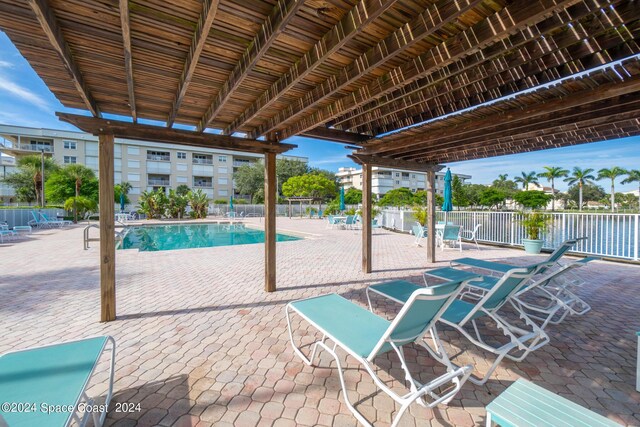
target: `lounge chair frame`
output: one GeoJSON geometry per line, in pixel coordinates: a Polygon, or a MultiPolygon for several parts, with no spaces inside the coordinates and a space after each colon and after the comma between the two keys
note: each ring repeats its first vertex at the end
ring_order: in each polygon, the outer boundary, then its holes
{"type": "MultiPolygon", "coordinates": [[[[71,413],[65,424],[65,427],[75,423],[81,427],[86,425],[89,419],[90,413],[94,424],[93,425],[99,427],[103,425],[107,415],[109,405],[113,395],[113,391],[115,368],[115,353],[116,349],[115,340],[110,336],[106,336],[106,340],[99,357],[97,358],[85,383],[79,394],[74,406],[76,409],[71,413]],[[105,409],[101,412],[86,412],[81,416],[79,410],[79,406],[83,403],[90,405],[94,405],[94,399],[88,396],[86,392],[102,355],[107,349],[107,344],[110,344],[109,380],[109,384],[106,398],[104,404],[105,409]]],[[[80,339],[55,343],[18,350],[6,352],[1,355],[2,356],[57,346],[70,343],[79,342],[98,337],[90,337],[80,339]]]]}
{"type": "MultiPolygon", "coordinates": [[[[500,309],[525,286],[529,279],[541,269],[547,267],[550,263],[542,263],[530,268],[514,268],[507,273],[489,290],[481,294],[468,290],[464,291],[459,295],[463,300],[470,299],[476,304],[459,322],[451,322],[440,316],[439,321],[455,329],[475,345],[497,356],[492,365],[482,378],[473,375],[469,376],[469,381],[479,385],[485,384],[493,373],[503,358],[518,362],[523,360],[532,352],[547,344],[550,340],[548,335],[525,312],[514,306],[519,318],[529,329],[524,329],[515,325],[499,313],[500,309]],[[491,319],[502,334],[510,341],[499,346],[495,346],[486,342],[476,321],[478,315],[491,319]],[[511,279],[519,280],[518,284],[494,305],[491,298],[511,279]],[[465,329],[467,325],[472,325],[473,331],[465,329]],[[490,302],[491,306],[487,307],[490,302]]],[[[431,348],[427,347],[434,358],[447,366],[452,365],[445,353],[434,352],[431,348]]],[[[374,286],[367,289],[402,305],[405,302],[378,290],[374,286]]],[[[443,348],[438,335],[431,336],[436,349],[443,348]]],[[[473,288],[474,280],[468,280],[465,284],[467,288],[473,288]]]]}
{"type": "Polygon", "coordinates": [[[336,351],[337,347],[341,348],[363,365],[377,386],[400,405],[400,409],[395,416],[391,425],[396,427],[406,411],[412,403],[416,402],[422,406],[430,408],[442,403],[447,403],[454,397],[471,374],[471,366],[457,367],[450,363],[447,367],[447,373],[424,385],[413,378],[405,360],[402,345],[408,342],[415,342],[424,347],[432,354],[442,354],[448,360],[443,347],[439,347],[435,350],[430,348],[429,344],[423,338],[427,331],[437,337],[435,323],[464,286],[460,285],[453,291],[445,295],[433,295],[432,290],[425,288],[415,291],[388,328],[380,338],[375,347],[366,358],[360,356],[334,337],[320,325],[295,308],[295,302],[287,304],[285,310],[290,340],[295,353],[302,359],[305,364],[312,366],[319,346],[333,357],[336,362],[344,399],[347,406],[359,422],[366,426],[371,426],[364,416],[354,407],[349,398],[345,382],[341,363],[336,351]],[[404,337],[400,343],[390,337],[416,300],[436,300],[444,298],[448,299],[421,331],[411,338],[404,337]],[[389,344],[395,352],[400,360],[410,391],[403,395],[399,395],[388,387],[377,374],[372,364],[374,360],[380,353],[385,344],[389,344]],[[291,312],[295,312],[313,326],[322,334],[322,338],[314,343],[310,356],[306,356],[295,342],[292,329],[290,316],[291,312]],[[434,390],[448,383],[453,383],[453,388],[439,396],[434,390]],[[433,400],[428,403],[423,399],[426,394],[433,400]],[[325,343],[327,339],[335,344],[331,347],[325,343]]]}

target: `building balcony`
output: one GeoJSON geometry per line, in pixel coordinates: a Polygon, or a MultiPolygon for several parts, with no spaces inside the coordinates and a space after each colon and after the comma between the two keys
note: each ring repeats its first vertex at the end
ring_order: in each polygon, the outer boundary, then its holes
{"type": "Polygon", "coordinates": [[[211,159],[203,159],[193,158],[193,164],[196,165],[196,164],[201,165],[213,165],[213,160],[211,159]]]}
{"type": "Polygon", "coordinates": [[[54,149],[53,145],[31,144],[13,144],[4,142],[6,143],[0,143],[0,151],[1,151],[9,155],[18,157],[22,155],[35,154],[40,154],[43,150],[45,155],[50,156],[54,153],[54,149]]]}

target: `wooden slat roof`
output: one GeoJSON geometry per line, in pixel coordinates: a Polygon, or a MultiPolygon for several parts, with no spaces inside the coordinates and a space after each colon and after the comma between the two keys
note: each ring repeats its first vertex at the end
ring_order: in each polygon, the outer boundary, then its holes
{"type": "Polygon", "coordinates": [[[505,97],[640,54],[640,14],[636,0],[86,0],[0,0],[0,29],[4,31],[64,106],[88,110],[95,116],[112,114],[193,126],[196,132],[206,127],[220,129],[227,135],[240,130],[253,138],[284,139],[294,135],[317,135],[363,147],[359,154],[420,163],[435,163],[540,149],[638,134],[637,60],[503,101],[505,97]],[[387,136],[379,136],[428,120],[435,121],[387,136]],[[577,97],[593,101],[575,106],[577,97]],[[526,111],[540,120],[527,119],[526,111]]]}

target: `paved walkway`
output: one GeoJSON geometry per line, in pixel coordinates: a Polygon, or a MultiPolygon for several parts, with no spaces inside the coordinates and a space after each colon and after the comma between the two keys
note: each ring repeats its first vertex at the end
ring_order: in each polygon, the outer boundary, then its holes
{"type": "MultiPolygon", "coordinates": [[[[424,248],[415,247],[411,236],[380,230],[373,237],[373,274],[360,273],[360,232],[325,229],[325,221],[278,218],[278,229],[308,233],[305,240],[278,243],[278,291],[269,295],[263,292],[263,244],[160,252],[117,251],[117,321],[99,324],[98,246],[82,251],[82,227],[38,231],[30,240],[0,245],[0,331],[0,352],[58,341],[100,334],[114,335],[118,346],[114,402],[140,403],[140,410],[128,413],[111,411],[106,425],[221,426],[356,425],[343,402],[336,370],[328,367],[329,359],[323,354],[321,368],[306,367],[289,347],[284,310],[287,301],[334,291],[364,305],[364,288],[370,283],[401,278],[421,283],[421,272],[428,267],[424,248]]],[[[465,426],[484,424],[484,406],[516,379],[521,376],[626,425],[640,425],[640,393],[635,392],[636,331],[640,329],[640,267],[598,261],[579,271],[588,283],[580,293],[594,308],[587,316],[572,318],[550,329],[551,343],[519,363],[504,361],[484,388],[467,383],[452,404],[428,410],[414,405],[401,424],[465,426]]],[[[378,393],[368,375],[348,357],[347,384],[361,412],[378,425],[387,425],[396,407],[388,397],[378,393]]],[[[458,350],[457,363],[473,363],[480,371],[487,366],[484,356],[451,331],[446,331],[447,341],[458,350]]],[[[514,250],[466,245],[463,255],[495,260],[512,257],[527,263],[536,258],[514,250]]],[[[405,353],[411,366],[420,367],[426,379],[444,370],[423,351],[411,348],[405,353]]],[[[399,362],[395,356],[380,357],[381,375],[393,386],[399,385],[399,362]]],[[[438,252],[440,266],[461,255],[457,250],[438,252]]],[[[398,307],[380,302],[379,312],[392,317],[398,307]]],[[[311,329],[301,326],[295,335],[310,340],[311,329]]],[[[100,393],[105,385],[97,383],[91,391],[100,393]]],[[[103,372],[95,380],[104,381],[103,372]]]]}

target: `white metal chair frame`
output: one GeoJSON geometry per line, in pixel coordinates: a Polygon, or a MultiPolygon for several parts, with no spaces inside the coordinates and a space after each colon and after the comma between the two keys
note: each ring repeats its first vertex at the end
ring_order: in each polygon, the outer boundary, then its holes
{"type": "MultiPolygon", "coordinates": [[[[318,346],[325,350],[335,359],[345,403],[359,422],[366,426],[371,426],[364,416],[355,408],[349,399],[340,360],[336,352],[337,347],[341,348],[364,366],[376,385],[390,397],[401,405],[391,425],[396,426],[410,405],[415,401],[422,406],[430,408],[442,403],[448,403],[458,392],[471,373],[471,366],[457,367],[449,362],[447,366],[447,373],[426,384],[421,383],[414,379],[409,370],[405,360],[401,342],[413,341],[427,349],[430,354],[442,354],[441,358],[448,361],[444,348],[440,346],[437,350],[431,349],[429,345],[424,339],[426,332],[430,331],[431,336],[438,337],[435,323],[464,286],[462,285],[446,296],[432,296],[427,288],[414,292],[371,352],[368,357],[364,358],[353,352],[348,347],[337,340],[320,326],[312,321],[290,304],[285,307],[285,311],[291,343],[295,352],[307,365],[312,366],[318,346]],[[425,325],[424,329],[411,338],[406,338],[397,342],[391,338],[391,334],[416,300],[433,300],[447,297],[447,301],[430,322],[425,325]],[[401,396],[389,388],[378,376],[372,364],[375,358],[383,347],[387,343],[393,348],[400,360],[410,392],[401,396]],[[293,336],[290,317],[290,310],[294,311],[322,333],[322,338],[314,343],[311,354],[308,358],[295,343],[293,336]],[[450,382],[454,384],[454,388],[441,395],[436,394],[433,390],[450,382]],[[332,348],[325,344],[327,338],[335,343],[332,348]],[[427,394],[432,400],[429,404],[422,398],[427,394]]],[[[440,345],[440,341],[436,339],[433,344],[440,345]]]]}
{"type": "MultiPolygon", "coordinates": [[[[439,321],[454,328],[475,345],[498,356],[482,378],[471,375],[469,380],[475,384],[484,385],[504,357],[516,362],[522,361],[532,352],[547,344],[550,340],[547,334],[517,306],[515,308],[519,317],[530,330],[527,330],[513,324],[498,312],[510,299],[522,289],[533,275],[548,264],[540,264],[533,268],[514,268],[504,275],[491,290],[481,294],[469,290],[477,279],[465,282],[466,288],[460,295],[460,299],[468,298],[476,305],[459,323],[450,322],[441,317],[439,321]],[[509,338],[509,342],[497,347],[487,343],[483,337],[474,317],[479,312],[490,318],[496,325],[497,329],[509,338]],[[509,278],[520,279],[520,283],[516,286],[496,305],[490,308],[483,307],[509,278]],[[466,330],[465,326],[471,324],[473,328],[473,333],[466,330]]],[[[447,366],[451,363],[446,354],[440,354],[427,347],[433,357],[447,366]]],[[[443,348],[438,335],[432,335],[435,348],[443,348]]],[[[401,304],[402,302],[388,295],[379,293],[383,296],[401,304]]]]}
{"type": "Polygon", "coordinates": [[[417,221],[416,221],[415,225],[416,229],[419,232],[415,234],[414,244],[420,247],[420,243],[422,239],[426,237],[426,230],[424,226],[417,221]]]}
{"type": "Polygon", "coordinates": [[[436,229],[436,235],[437,243],[441,248],[442,251],[444,251],[446,242],[453,242],[457,243],[459,248],[460,252],[462,252],[462,234],[463,226],[445,224],[443,228],[436,229]],[[444,238],[447,231],[447,229],[458,228],[457,239],[444,238]]]}
{"type": "Polygon", "coordinates": [[[473,230],[464,230],[463,229],[461,238],[464,240],[471,241],[475,243],[477,249],[479,250],[479,245],[477,241],[477,234],[478,230],[482,227],[482,224],[476,224],[473,230]]]}

